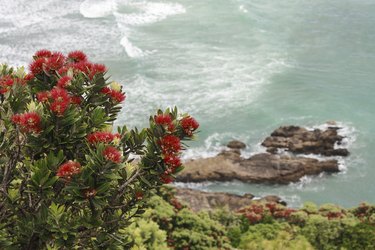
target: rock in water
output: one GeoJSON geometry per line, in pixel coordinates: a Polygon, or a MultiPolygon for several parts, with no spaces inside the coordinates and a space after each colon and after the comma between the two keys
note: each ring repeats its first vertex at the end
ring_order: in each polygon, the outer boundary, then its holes
{"type": "Polygon", "coordinates": [[[246,144],[242,142],[237,140],[232,140],[234,141],[230,141],[227,145],[228,148],[233,149],[244,149],[246,148],[246,144]]]}
{"type": "Polygon", "coordinates": [[[318,154],[326,156],[348,156],[350,152],[346,149],[335,149],[335,144],[341,144],[343,137],[338,134],[339,127],[330,127],[326,130],[323,131],[319,129],[316,129],[312,131],[307,130],[307,129],[295,126],[285,126],[277,129],[268,137],[262,142],[262,146],[266,147],[268,152],[273,153],[273,154],[277,153],[277,149],[285,149],[290,152],[298,154],[318,154]]]}
{"type": "Polygon", "coordinates": [[[191,160],[185,163],[186,168],[177,176],[176,180],[183,182],[225,181],[239,180],[245,182],[286,184],[299,181],[302,176],[309,175],[315,175],[325,172],[332,173],[339,172],[339,168],[337,160],[319,160],[312,158],[296,156],[296,154],[320,154],[326,156],[347,156],[349,153],[347,149],[342,148],[336,149],[335,145],[340,144],[343,139],[337,132],[340,128],[336,127],[329,127],[324,131],[317,129],[311,131],[301,127],[295,126],[285,126],[277,129],[268,137],[263,141],[262,145],[266,147],[269,153],[260,153],[246,159],[241,156],[241,151],[246,145],[238,141],[233,141],[228,144],[229,150],[224,151],[215,157],[205,159],[191,160]],[[285,154],[279,154],[279,149],[284,149],[295,154],[289,155],[285,154]]]}
{"type": "Polygon", "coordinates": [[[183,182],[223,181],[239,180],[245,182],[287,184],[291,182],[296,182],[305,175],[311,175],[318,174],[322,172],[339,172],[338,162],[335,160],[320,161],[316,159],[283,155],[282,156],[265,153],[261,153],[253,156],[247,159],[242,158],[239,156],[234,159],[233,156],[229,157],[225,155],[220,155],[206,159],[192,160],[185,163],[186,168],[177,176],[176,180],[183,182]]]}

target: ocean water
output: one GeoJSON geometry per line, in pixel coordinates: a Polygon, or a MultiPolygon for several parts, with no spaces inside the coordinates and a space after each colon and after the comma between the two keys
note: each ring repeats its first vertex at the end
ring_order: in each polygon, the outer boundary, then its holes
{"type": "Polygon", "coordinates": [[[104,63],[109,67],[112,78],[123,84],[128,96],[118,123],[141,127],[147,126],[148,116],[157,109],[177,105],[183,112],[189,112],[198,119],[201,124],[198,140],[185,152],[184,158],[196,158],[214,155],[231,139],[240,139],[250,146],[242,153],[246,156],[262,151],[259,143],[278,126],[291,124],[311,127],[324,126],[325,122],[335,120],[343,127],[341,133],[347,137],[346,144],[352,156],[340,160],[341,173],[302,178],[300,182],[285,186],[275,185],[245,184],[239,182],[190,184],[186,186],[213,191],[226,191],[241,194],[249,192],[258,195],[275,194],[280,196],[293,206],[298,206],[307,201],[314,201],[320,204],[330,202],[349,207],[364,201],[375,203],[375,44],[375,0],[283,0],[165,0],[140,1],[130,0],[27,0],[0,0],[0,61],[17,66],[28,64],[33,53],[39,49],[60,50],[66,52],[77,49],[84,50],[92,60],[104,63]]]}

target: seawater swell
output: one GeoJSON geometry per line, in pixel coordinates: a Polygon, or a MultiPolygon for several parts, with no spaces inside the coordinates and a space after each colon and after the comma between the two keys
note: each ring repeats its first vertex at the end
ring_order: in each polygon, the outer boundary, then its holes
{"type": "Polygon", "coordinates": [[[129,57],[134,58],[145,56],[157,50],[149,51],[144,51],[132,43],[130,38],[132,31],[132,27],[151,24],[165,19],[169,16],[185,13],[185,9],[181,4],[173,3],[167,3],[144,1],[128,1],[114,0],[102,1],[86,0],[80,4],[80,11],[83,16],[89,18],[98,18],[112,15],[115,17],[118,28],[122,35],[120,42],[129,57]]]}

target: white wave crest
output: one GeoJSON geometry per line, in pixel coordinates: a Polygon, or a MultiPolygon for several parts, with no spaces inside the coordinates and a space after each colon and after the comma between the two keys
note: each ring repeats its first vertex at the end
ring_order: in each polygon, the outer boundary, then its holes
{"type": "Polygon", "coordinates": [[[135,46],[131,43],[127,37],[128,36],[125,36],[121,39],[120,43],[125,49],[126,52],[129,57],[133,58],[142,57],[144,56],[152,53],[151,51],[147,51],[145,52],[141,49],[135,46]]]}
{"type": "Polygon", "coordinates": [[[132,3],[128,3],[128,5],[138,10],[138,13],[131,13],[127,14],[127,13],[114,12],[115,17],[116,15],[116,20],[122,24],[135,26],[136,25],[151,24],[162,20],[170,16],[185,13],[186,9],[182,5],[175,3],[164,3],[142,2],[136,2],[132,3]]]}
{"type": "Polygon", "coordinates": [[[112,0],[108,0],[104,1],[100,0],[86,0],[80,4],[80,12],[84,17],[89,18],[95,18],[104,17],[112,14],[116,10],[117,6],[116,2],[112,0]]]}
{"type": "Polygon", "coordinates": [[[128,13],[122,13],[118,10],[114,11],[113,14],[115,16],[117,24],[123,34],[120,44],[124,47],[125,51],[129,57],[134,58],[142,57],[151,54],[157,50],[148,51],[144,51],[132,43],[129,38],[131,31],[130,26],[136,26],[150,24],[160,21],[167,18],[169,16],[180,14],[186,12],[185,8],[181,5],[176,3],[163,3],[147,2],[143,1],[141,2],[126,2],[125,7],[131,7],[134,12],[128,13]]]}

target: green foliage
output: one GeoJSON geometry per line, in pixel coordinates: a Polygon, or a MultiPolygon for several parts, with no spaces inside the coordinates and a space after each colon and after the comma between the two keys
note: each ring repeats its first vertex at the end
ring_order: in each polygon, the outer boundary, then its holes
{"type": "Polygon", "coordinates": [[[347,249],[360,250],[368,250],[375,249],[375,227],[371,225],[361,223],[354,226],[349,227],[343,232],[342,241],[343,242],[342,246],[347,249]]]}
{"type": "MultiPolygon", "coordinates": [[[[110,82],[104,65],[90,63],[82,52],[73,52],[66,57],[60,53],[43,50],[36,53],[30,66],[30,73],[26,74],[23,68],[13,69],[3,64],[0,68],[0,249],[127,249],[135,242],[139,247],[162,246],[166,236],[153,223],[149,224],[150,234],[140,234],[151,238],[140,241],[135,230],[132,235],[126,229],[132,219],[144,213],[145,201],[153,189],[173,180],[175,174],[183,168],[179,156],[184,147],[180,141],[192,139],[199,124],[189,115],[179,115],[177,109],[158,110],[156,115],[150,117],[150,126],[141,130],[129,129],[125,126],[117,128],[117,133],[113,133],[112,125],[121,110],[121,102],[126,98],[121,85],[115,82],[110,82]],[[134,154],[140,158],[139,163],[132,163],[134,154]]],[[[142,229],[146,226],[146,222],[137,222],[142,229]]]]}
{"type": "Polygon", "coordinates": [[[119,231],[124,234],[129,235],[133,242],[134,240],[134,246],[130,249],[134,250],[138,250],[155,249],[165,250],[169,249],[167,245],[167,236],[166,231],[161,230],[158,225],[150,219],[139,218],[133,223],[129,226],[123,230],[119,231]]]}
{"type": "Polygon", "coordinates": [[[225,228],[217,221],[211,219],[208,213],[196,213],[189,209],[178,206],[176,207],[173,197],[173,193],[169,188],[166,192],[164,188],[158,192],[163,197],[156,195],[152,196],[147,203],[148,207],[142,217],[134,222],[131,227],[135,227],[142,231],[141,225],[137,224],[138,220],[153,221],[157,223],[159,227],[167,236],[167,240],[169,247],[176,249],[229,249],[230,245],[228,239],[225,235],[225,228]]]}

